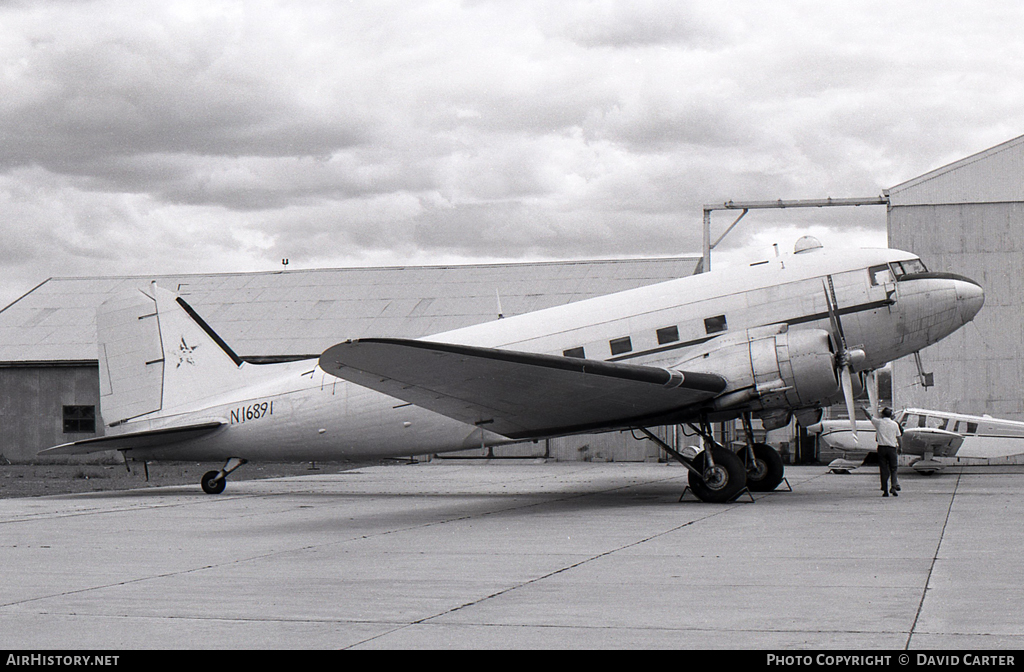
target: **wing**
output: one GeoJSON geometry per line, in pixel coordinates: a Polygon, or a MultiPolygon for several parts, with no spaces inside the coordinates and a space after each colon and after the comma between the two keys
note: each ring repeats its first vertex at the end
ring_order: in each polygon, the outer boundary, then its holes
{"type": "Polygon", "coordinates": [[[85,439],[56,446],[40,451],[37,455],[55,455],[84,454],[112,450],[156,447],[191,439],[213,432],[226,423],[217,420],[191,425],[119,434],[85,439]]]}
{"type": "Polygon", "coordinates": [[[923,455],[930,452],[937,457],[950,457],[955,456],[963,442],[963,436],[957,433],[933,428],[907,428],[900,439],[903,452],[909,454],[918,454],[923,455]]]}
{"type": "Polygon", "coordinates": [[[458,420],[515,439],[531,438],[657,423],[652,421],[698,404],[720,393],[727,385],[722,376],[584,359],[405,339],[363,339],[343,342],[326,350],[320,357],[319,366],[328,373],[458,420]]]}

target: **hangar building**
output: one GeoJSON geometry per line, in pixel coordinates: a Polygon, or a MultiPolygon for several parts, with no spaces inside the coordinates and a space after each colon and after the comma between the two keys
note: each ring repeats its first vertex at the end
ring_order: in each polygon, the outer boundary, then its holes
{"type": "Polygon", "coordinates": [[[918,253],[931,270],[958,273],[978,281],[985,290],[985,304],[973,323],[922,352],[924,370],[934,375],[934,386],[922,386],[913,357],[893,363],[893,395],[896,406],[931,408],[1024,421],[1024,368],[1021,357],[1024,352],[1024,135],[887,189],[889,246],[918,253]]]}
{"type": "MultiPolygon", "coordinates": [[[[182,295],[242,358],[256,364],[318,356],[326,348],[348,338],[371,336],[414,338],[496,319],[499,313],[514,315],[693,274],[699,256],[656,259],[410,267],[336,269],[145,277],[50,278],[0,311],[0,463],[37,461],[36,452],[51,446],[97,435],[103,425],[99,413],[99,383],[95,329],[95,309],[107,298],[153,281],[182,295]]],[[[634,441],[629,434],[616,432],[494,448],[498,456],[549,456],[558,459],[658,459],[658,449],[648,441],[634,441]]],[[[59,460],[90,458],[49,458],[59,460]]]]}

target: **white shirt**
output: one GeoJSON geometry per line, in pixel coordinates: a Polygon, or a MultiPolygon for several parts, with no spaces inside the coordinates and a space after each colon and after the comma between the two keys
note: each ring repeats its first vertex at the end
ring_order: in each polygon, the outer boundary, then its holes
{"type": "Polygon", "coordinates": [[[883,417],[870,417],[871,421],[875,427],[876,431],[876,444],[884,446],[898,447],[898,438],[902,432],[899,425],[894,419],[883,417]]]}

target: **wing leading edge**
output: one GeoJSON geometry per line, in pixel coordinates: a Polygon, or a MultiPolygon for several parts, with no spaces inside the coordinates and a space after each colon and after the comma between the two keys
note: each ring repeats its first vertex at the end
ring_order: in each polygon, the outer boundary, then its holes
{"type": "Polygon", "coordinates": [[[901,443],[903,451],[908,454],[922,455],[930,453],[937,457],[952,457],[956,455],[963,442],[963,436],[957,433],[933,428],[908,428],[902,434],[901,443]]]}
{"type": "Polygon", "coordinates": [[[513,439],[524,439],[657,423],[653,421],[714,397],[726,387],[725,379],[715,374],[682,372],[669,369],[488,348],[403,339],[372,338],[347,341],[327,349],[319,359],[320,368],[333,375],[461,421],[513,439]]]}

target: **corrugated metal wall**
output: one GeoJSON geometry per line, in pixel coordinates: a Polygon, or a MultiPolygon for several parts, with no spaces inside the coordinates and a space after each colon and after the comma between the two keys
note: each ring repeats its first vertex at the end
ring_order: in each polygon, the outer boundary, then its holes
{"type": "Polygon", "coordinates": [[[898,406],[920,406],[1024,421],[1024,302],[1024,185],[1024,138],[1019,138],[994,148],[890,190],[891,203],[888,220],[889,246],[919,254],[931,270],[959,273],[978,281],[986,291],[985,305],[972,324],[922,352],[925,370],[934,373],[934,386],[926,389],[917,383],[917,369],[911,357],[893,364],[894,403],[898,406]]]}

